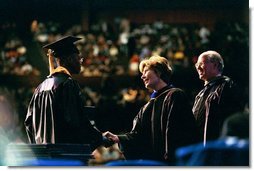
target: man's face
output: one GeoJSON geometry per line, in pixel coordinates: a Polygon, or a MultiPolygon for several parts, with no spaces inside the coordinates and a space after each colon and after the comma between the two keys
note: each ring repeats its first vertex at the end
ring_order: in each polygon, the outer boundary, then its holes
{"type": "Polygon", "coordinates": [[[150,69],[149,69],[146,67],[145,67],[142,74],[141,79],[142,79],[144,83],[146,88],[150,88],[151,89],[156,90],[156,86],[157,86],[160,80],[160,77],[156,74],[154,70],[150,69]]]}
{"type": "Polygon", "coordinates": [[[83,61],[83,57],[82,59],[81,56],[78,54],[73,54],[73,55],[70,61],[70,68],[72,73],[75,74],[79,74],[81,69],[81,65],[83,61]]]}
{"type": "Polygon", "coordinates": [[[218,75],[219,71],[218,72],[217,66],[216,64],[209,61],[206,56],[201,54],[198,59],[197,63],[195,65],[197,71],[199,75],[199,78],[204,81],[206,82],[209,81],[218,75]]]}

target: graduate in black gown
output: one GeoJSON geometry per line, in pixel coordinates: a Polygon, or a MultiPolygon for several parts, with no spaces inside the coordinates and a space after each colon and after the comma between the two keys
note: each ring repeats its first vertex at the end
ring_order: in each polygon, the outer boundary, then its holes
{"type": "Polygon", "coordinates": [[[141,62],[139,67],[142,74],[141,80],[142,79],[147,89],[152,89],[153,93],[149,102],[142,107],[133,121],[133,127],[131,131],[125,134],[120,135],[116,135],[110,132],[106,132],[103,134],[115,142],[120,144],[123,147],[123,151],[127,159],[144,159],[162,161],[171,165],[173,165],[175,161],[175,151],[177,148],[195,143],[199,141],[198,133],[193,114],[187,98],[183,90],[172,85],[171,80],[172,70],[167,59],[159,56],[152,56],[152,57],[141,62]]]}
{"type": "Polygon", "coordinates": [[[57,68],[53,68],[51,59],[50,66],[50,74],[35,90],[29,105],[25,121],[25,125],[29,141],[36,144],[57,143],[90,144],[93,149],[104,143],[108,143],[107,139],[101,135],[102,133],[92,126],[84,110],[84,103],[78,82],[72,78],[72,75],[80,73],[82,59],[76,46],[74,43],[81,39],[73,36],[68,36],[43,47],[52,51],[50,55],[54,56],[58,64],[57,68]]]}

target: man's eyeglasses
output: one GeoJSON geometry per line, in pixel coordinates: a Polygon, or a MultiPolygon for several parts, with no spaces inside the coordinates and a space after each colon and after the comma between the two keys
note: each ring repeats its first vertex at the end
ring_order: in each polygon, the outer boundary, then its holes
{"type": "Polygon", "coordinates": [[[208,61],[204,62],[197,62],[195,65],[196,68],[201,67],[203,67],[206,63],[210,62],[208,61]]]}

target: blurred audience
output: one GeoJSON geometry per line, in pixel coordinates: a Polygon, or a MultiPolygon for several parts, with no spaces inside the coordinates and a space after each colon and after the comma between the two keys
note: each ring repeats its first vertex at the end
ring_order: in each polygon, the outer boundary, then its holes
{"type": "Polygon", "coordinates": [[[0,42],[0,74],[4,74],[21,75],[21,76],[26,75],[40,75],[40,72],[30,64],[27,55],[27,48],[22,41],[16,32],[17,32],[17,29],[15,24],[4,24],[0,25],[0,36],[2,40],[0,42]]]}
{"type": "Polygon", "coordinates": [[[110,147],[106,148],[102,146],[98,147],[97,149],[93,151],[92,156],[93,154],[93,159],[91,159],[88,161],[88,165],[91,166],[98,166],[103,165],[109,162],[120,160],[125,160],[125,157],[122,152],[119,148],[117,144],[115,144],[110,147]]]}

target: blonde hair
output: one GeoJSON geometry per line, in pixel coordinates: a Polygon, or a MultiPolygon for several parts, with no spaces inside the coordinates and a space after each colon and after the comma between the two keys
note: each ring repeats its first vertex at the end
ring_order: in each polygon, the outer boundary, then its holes
{"type": "Polygon", "coordinates": [[[167,83],[169,82],[172,74],[172,69],[169,64],[169,62],[165,57],[157,56],[151,56],[150,58],[142,60],[140,64],[139,65],[139,69],[142,74],[146,66],[147,68],[153,70],[159,75],[161,79],[167,83]]]}

